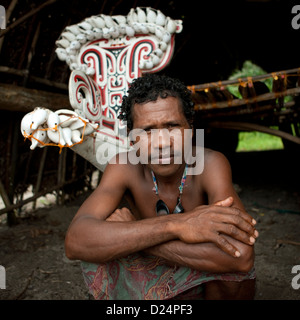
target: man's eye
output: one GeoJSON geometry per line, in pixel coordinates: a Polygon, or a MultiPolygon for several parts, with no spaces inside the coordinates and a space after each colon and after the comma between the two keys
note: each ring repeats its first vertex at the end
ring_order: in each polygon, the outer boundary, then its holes
{"type": "Polygon", "coordinates": [[[173,124],[169,124],[168,127],[170,128],[179,127],[179,124],[175,123],[173,124]]]}

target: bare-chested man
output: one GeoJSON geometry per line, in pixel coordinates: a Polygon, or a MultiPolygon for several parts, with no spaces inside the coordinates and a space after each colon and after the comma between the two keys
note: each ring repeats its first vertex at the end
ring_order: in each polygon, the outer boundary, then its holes
{"type": "Polygon", "coordinates": [[[183,149],[186,142],[184,135],[185,129],[191,129],[193,114],[193,106],[190,93],[181,82],[164,76],[150,75],[135,80],[123,101],[120,118],[127,121],[128,130],[140,129],[145,135],[135,138],[140,147],[136,154],[146,152],[149,162],[133,164],[129,161],[120,165],[120,154],[113,159],[115,163],[107,165],[99,185],[80,208],[73,220],[67,233],[65,244],[67,257],[83,261],[84,276],[92,294],[99,299],[168,299],[186,297],[213,299],[252,299],[254,295],[254,243],[258,233],[255,227],[256,222],[246,212],[232,185],[231,169],[227,160],[221,153],[206,149],[201,154],[204,165],[203,171],[198,174],[188,175],[186,170],[187,166],[182,153],[182,161],[175,161],[179,148],[183,149]],[[150,139],[153,132],[166,132],[162,129],[181,131],[182,143],[178,146],[171,137],[165,138],[163,133],[158,139],[150,139]],[[118,208],[124,196],[128,201],[130,208],[118,208]],[[154,164],[150,153],[158,154],[154,164]]]}

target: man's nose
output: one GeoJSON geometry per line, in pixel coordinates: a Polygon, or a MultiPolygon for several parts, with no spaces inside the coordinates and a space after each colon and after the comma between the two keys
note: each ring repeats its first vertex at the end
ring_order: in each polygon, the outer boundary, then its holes
{"type": "Polygon", "coordinates": [[[157,149],[165,149],[170,147],[172,143],[170,136],[169,130],[167,129],[154,129],[152,130],[151,131],[151,142],[152,148],[157,149]]]}

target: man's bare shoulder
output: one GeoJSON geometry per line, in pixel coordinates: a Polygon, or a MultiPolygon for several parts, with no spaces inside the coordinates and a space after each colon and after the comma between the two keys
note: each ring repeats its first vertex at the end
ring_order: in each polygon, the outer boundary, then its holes
{"type": "Polygon", "coordinates": [[[208,148],[204,148],[204,173],[208,173],[212,170],[214,171],[225,170],[229,170],[230,172],[230,165],[228,160],[224,154],[218,151],[213,150],[208,148]]]}
{"type": "Polygon", "coordinates": [[[142,169],[142,165],[139,163],[132,163],[130,155],[130,154],[135,151],[130,151],[126,152],[122,152],[117,154],[111,158],[105,170],[106,171],[114,171],[120,173],[125,176],[129,178],[132,174],[136,176],[142,169]]]}
{"type": "Polygon", "coordinates": [[[232,176],[231,167],[226,157],[222,153],[210,149],[206,149],[205,152],[204,168],[203,173],[201,179],[201,184],[203,189],[207,195],[208,201],[211,204],[226,198],[229,196],[233,196],[235,195],[232,183],[232,176]]]}
{"type": "Polygon", "coordinates": [[[207,148],[204,148],[204,151],[205,161],[211,162],[212,161],[228,161],[224,154],[218,151],[207,148]]]}
{"type": "Polygon", "coordinates": [[[135,181],[140,181],[141,174],[142,170],[142,165],[138,164],[134,165],[129,161],[125,161],[128,156],[126,153],[119,153],[112,157],[109,161],[105,168],[99,185],[96,192],[116,193],[115,192],[124,192],[129,189],[132,189],[135,181]]]}

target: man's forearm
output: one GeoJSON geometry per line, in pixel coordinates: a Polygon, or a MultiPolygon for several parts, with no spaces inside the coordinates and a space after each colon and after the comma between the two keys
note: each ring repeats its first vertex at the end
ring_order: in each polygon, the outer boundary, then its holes
{"type": "Polygon", "coordinates": [[[72,223],[71,227],[68,231],[65,242],[66,254],[69,259],[76,259],[96,263],[104,263],[159,244],[177,238],[177,237],[172,231],[171,221],[175,217],[165,217],[135,221],[103,221],[90,217],[86,216],[78,219],[72,223]],[[87,234],[86,230],[89,230],[87,234]]]}
{"type": "Polygon", "coordinates": [[[232,270],[235,263],[245,269],[244,258],[235,259],[241,255],[241,249],[251,247],[245,244],[253,244],[255,229],[249,216],[236,208],[224,207],[213,205],[209,206],[200,206],[183,215],[169,215],[150,218],[137,221],[126,215],[119,218],[113,213],[108,217],[103,214],[103,220],[82,211],[74,220],[67,233],[65,243],[67,258],[76,259],[97,263],[104,263],[151,247],[160,246],[152,249],[157,251],[156,255],[160,256],[181,265],[186,265],[199,270],[215,270],[221,267],[232,270]],[[164,244],[172,240],[179,240],[181,241],[164,244]],[[226,236],[227,234],[233,237],[226,236]]]}
{"type": "Polygon", "coordinates": [[[227,238],[241,251],[241,257],[233,257],[227,254],[216,246],[215,244],[211,243],[187,244],[179,240],[175,240],[151,247],[144,251],[148,253],[164,259],[170,264],[184,266],[201,271],[206,271],[218,273],[235,272],[248,272],[253,267],[254,259],[254,253],[253,246],[246,245],[232,239],[227,238]]]}

